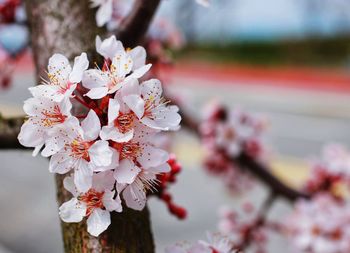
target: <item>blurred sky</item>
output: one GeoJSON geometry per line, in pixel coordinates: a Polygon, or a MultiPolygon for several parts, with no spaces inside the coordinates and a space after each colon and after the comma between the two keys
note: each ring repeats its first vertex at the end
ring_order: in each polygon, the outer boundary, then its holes
{"type": "Polygon", "coordinates": [[[169,17],[177,23],[194,39],[202,39],[220,41],[230,40],[234,39],[239,40],[267,40],[294,37],[303,37],[313,35],[332,36],[339,33],[349,33],[350,29],[350,0],[212,0],[212,5],[209,9],[198,6],[193,1],[187,0],[164,0],[159,15],[169,17]]]}

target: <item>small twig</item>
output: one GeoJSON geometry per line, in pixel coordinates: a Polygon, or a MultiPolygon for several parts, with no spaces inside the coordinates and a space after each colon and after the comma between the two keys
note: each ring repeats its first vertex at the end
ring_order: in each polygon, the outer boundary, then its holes
{"type": "Polygon", "coordinates": [[[145,34],[146,33],[155,13],[159,5],[161,0],[136,0],[132,9],[128,16],[123,20],[117,30],[112,32],[117,36],[117,38],[123,42],[124,46],[129,47],[133,47],[139,44],[142,40],[145,34]]]}

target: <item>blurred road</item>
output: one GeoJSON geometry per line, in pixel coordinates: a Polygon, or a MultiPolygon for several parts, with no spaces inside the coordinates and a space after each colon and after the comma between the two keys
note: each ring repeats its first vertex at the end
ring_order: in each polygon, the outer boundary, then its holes
{"type": "MultiPolygon", "coordinates": [[[[173,79],[174,84],[168,87],[181,97],[188,109],[198,116],[201,106],[213,99],[213,95],[229,106],[239,105],[243,108],[251,111],[264,113],[269,120],[270,126],[267,136],[268,143],[273,147],[274,157],[278,158],[274,163],[275,169],[281,172],[281,168],[286,168],[281,174],[288,175],[304,175],[304,164],[298,168],[299,161],[294,158],[305,158],[318,154],[323,144],[332,141],[340,141],[346,144],[350,144],[350,94],[345,92],[328,93],[321,91],[277,87],[278,85],[264,85],[253,80],[248,85],[238,80],[215,80],[198,76],[194,78],[179,75],[173,79]]],[[[0,193],[0,212],[2,216],[0,220],[0,243],[13,252],[40,253],[61,253],[62,249],[53,180],[47,169],[48,163],[44,158],[32,158],[29,152],[20,151],[0,152],[1,169],[0,174],[0,184],[2,189],[0,193]]],[[[179,221],[169,215],[163,204],[156,199],[151,199],[149,203],[152,215],[153,226],[158,252],[162,252],[165,246],[178,241],[191,241],[205,237],[205,230],[216,230],[217,208],[222,205],[239,206],[243,199],[234,199],[226,193],[220,181],[211,178],[200,170],[201,149],[198,140],[184,132],[177,135],[175,148],[184,168],[178,183],[172,189],[176,202],[188,208],[189,218],[184,221],[179,221]]],[[[0,112],[7,115],[21,114],[21,103],[30,96],[25,88],[31,86],[34,82],[33,76],[28,74],[24,76],[16,76],[13,88],[0,93],[0,112]]],[[[271,217],[279,217],[288,211],[288,204],[282,201],[273,206],[271,217]]],[[[264,186],[259,186],[250,193],[257,205],[266,193],[264,186]]],[[[285,248],[284,240],[277,240],[277,243],[272,244],[269,252],[279,252],[278,249],[285,248]]]]}

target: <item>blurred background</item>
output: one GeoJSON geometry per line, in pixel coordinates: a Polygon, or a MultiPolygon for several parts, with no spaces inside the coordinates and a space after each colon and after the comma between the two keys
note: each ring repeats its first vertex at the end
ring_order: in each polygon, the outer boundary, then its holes
{"type": "MultiPolygon", "coordinates": [[[[271,149],[271,166],[276,174],[293,186],[300,185],[307,172],[307,161],[319,153],[324,143],[335,142],[350,144],[350,1],[343,0],[213,0],[210,8],[199,7],[195,2],[184,0],[164,0],[157,16],[161,19],[166,18],[173,22],[182,34],[183,42],[180,48],[173,52],[174,65],[162,73],[169,79],[167,83],[168,89],[182,99],[195,117],[199,117],[201,109],[205,104],[214,99],[221,101],[230,107],[239,106],[249,111],[265,115],[270,120],[266,138],[271,149]]],[[[32,158],[30,151],[1,151],[0,156],[1,165],[0,174],[0,252],[61,253],[62,247],[53,176],[47,171],[48,161],[40,157],[32,158]]],[[[246,200],[239,197],[234,198],[228,194],[220,180],[207,175],[201,168],[202,151],[199,141],[188,132],[182,131],[176,135],[175,152],[183,165],[183,170],[176,185],[171,189],[176,201],[188,209],[188,218],[182,222],[169,215],[164,205],[156,199],[149,201],[158,253],[163,251],[164,247],[178,241],[191,241],[205,237],[205,231],[216,231],[217,209],[222,205],[239,206],[246,200]]],[[[3,116],[22,115],[22,102],[30,96],[27,88],[35,84],[33,63],[29,52],[16,65],[12,87],[0,91],[0,111],[3,116]]],[[[290,209],[288,202],[280,201],[273,208],[271,215],[278,218],[290,209]]],[[[257,205],[266,193],[265,186],[259,185],[249,195],[257,205]]],[[[280,237],[269,246],[270,252],[280,252],[286,245],[280,237]]],[[[13,41],[20,40],[21,35],[11,34],[13,41]]],[[[4,32],[0,30],[0,40],[4,32]]]]}

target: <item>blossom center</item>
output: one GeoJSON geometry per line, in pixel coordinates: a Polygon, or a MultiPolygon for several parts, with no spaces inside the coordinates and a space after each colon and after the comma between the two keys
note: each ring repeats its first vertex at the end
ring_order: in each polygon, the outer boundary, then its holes
{"type": "Polygon", "coordinates": [[[116,147],[120,154],[120,160],[127,159],[134,161],[137,159],[141,150],[139,143],[129,142],[125,142],[127,143],[116,143],[116,147]]]}
{"type": "Polygon", "coordinates": [[[78,199],[80,201],[86,203],[87,207],[86,216],[88,216],[92,213],[94,209],[99,208],[104,208],[103,201],[102,201],[104,193],[105,192],[99,192],[93,189],[90,189],[89,191],[84,194],[79,196],[78,199]]]}
{"type": "Polygon", "coordinates": [[[82,141],[77,139],[74,139],[70,144],[69,146],[71,150],[71,156],[75,158],[82,159],[83,159],[89,162],[90,160],[89,152],[88,151],[92,144],[91,142],[82,141]]]}
{"type": "Polygon", "coordinates": [[[134,117],[133,113],[129,113],[125,114],[120,113],[120,114],[114,121],[114,126],[120,130],[120,132],[124,134],[125,133],[129,131],[133,128],[134,118],[134,117]]]}
{"type": "Polygon", "coordinates": [[[43,118],[42,121],[43,126],[50,127],[57,124],[64,123],[65,119],[66,121],[67,116],[62,114],[58,105],[55,105],[52,111],[46,110],[46,109],[42,111],[43,118]]]}

